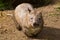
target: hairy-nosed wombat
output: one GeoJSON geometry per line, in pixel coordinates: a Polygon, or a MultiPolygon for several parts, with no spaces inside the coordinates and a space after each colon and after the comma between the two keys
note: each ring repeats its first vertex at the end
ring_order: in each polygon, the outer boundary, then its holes
{"type": "Polygon", "coordinates": [[[25,3],[21,3],[23,4],[18,5],[15,10],[15,14],[14,14],[16,19],[18,23],[22,29],[23,32],[29,36],[33,36],[37,34],[42,30],[44,22],[43,21],[42,15],[40,11],[34,10],[34,9],[31,4],[25,3]]]}

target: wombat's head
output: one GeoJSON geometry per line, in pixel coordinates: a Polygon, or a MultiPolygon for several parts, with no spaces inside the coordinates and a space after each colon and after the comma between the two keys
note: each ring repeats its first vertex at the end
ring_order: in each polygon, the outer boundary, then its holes
{"type": "Polygon", "coordinates": [[[30,12],[28,16],[28,25],[30,25],[30,26],[35,28],[36,27],[42,26],[41,25],[43,22],[42,13],[39,11],[34,10],[30,12]]]}
{"type": "Polygon", "coordinates": [[[35,35],[40,32],[43,27],[43,22],[42,13],[39,11],[34,10],[30,12],[28,17],[28,21],[27,21],[29,26],[27,28],[25,31],[27,32],[25,32],[28,36],[32,36],[35,35]]]}

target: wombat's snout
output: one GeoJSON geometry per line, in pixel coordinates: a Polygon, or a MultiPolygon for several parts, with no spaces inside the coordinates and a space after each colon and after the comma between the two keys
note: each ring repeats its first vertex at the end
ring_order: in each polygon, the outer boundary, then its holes
{"type": "Polygon", "coordinates": [[[39,26],[39,24],[37,23],[33,23],[33,26],[39,26]]]}

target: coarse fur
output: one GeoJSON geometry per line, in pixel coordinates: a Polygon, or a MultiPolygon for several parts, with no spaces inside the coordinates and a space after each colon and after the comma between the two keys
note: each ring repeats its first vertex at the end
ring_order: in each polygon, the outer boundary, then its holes
{"type": "Polygon", "coordinates": [[[32,36],[37,34],[42,30],[44,22],[43,23],[42,13],[41,12],[34,9],[31,4],[27,3],[23,3],[19,5],[18,5],[15,10],[15,14],[14,15],[18,24],[19,24],[22,29],[23,32],[29,36],[32,36]]]}

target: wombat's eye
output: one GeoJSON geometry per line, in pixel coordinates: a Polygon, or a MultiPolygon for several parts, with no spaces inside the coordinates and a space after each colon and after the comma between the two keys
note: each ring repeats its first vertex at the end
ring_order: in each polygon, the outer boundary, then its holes
{"type": "Polygon", "coordinates": [[[41,20],[41,18],[38,19],[41,20]]]}
{"type": "Polygon", "coordinates": [[[33,19],[32,17],[31,19],[33,19]]]}

